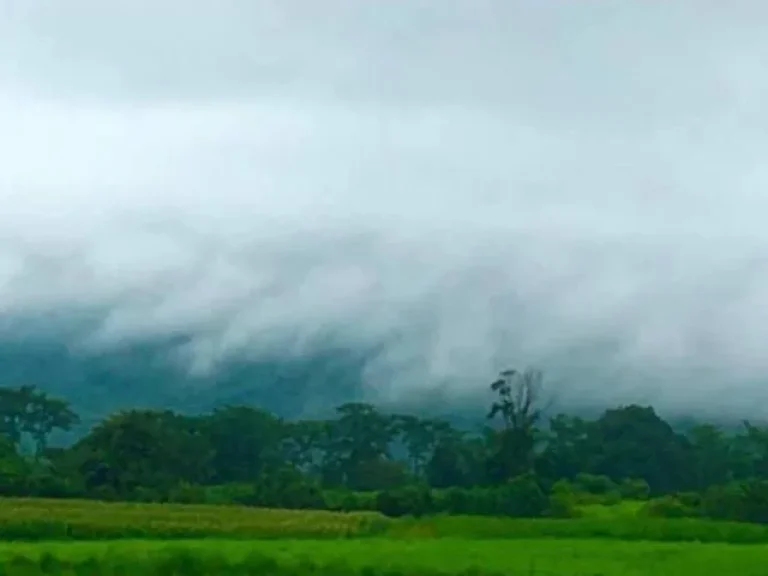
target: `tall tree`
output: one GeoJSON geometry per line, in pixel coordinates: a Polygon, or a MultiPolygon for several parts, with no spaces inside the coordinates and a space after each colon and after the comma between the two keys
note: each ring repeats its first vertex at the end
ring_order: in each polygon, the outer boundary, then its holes
{"type": "Polygon", "coordinates": [[[114,414],[96,426],[72,448],[79,460],[79,468],[88,488],[103,491],[108,495],[132,497],[138,489],[151,489],[160,497],[181,482],[204,483],[210,476],[213,451],[208,440],[194,421],[168,411],[132,410],[114,414]]]}
{"type": "Polygon", "coordinates": [[[80,420],[65,400],[51,397],[34,386],[25,385],[17,388],[0,388],[0,431],[18,448],[22,442],[25,434],[34,442],[36,456],[41,457],[44,453],[51,433],[55,430],[69,431],[80,420]]]}
{"type": "Polygon", "coordinates": [[[543,375],[539,370],[528,369],[522,372],[511,369],[500,372],[499,377],[489,386],[498,398],[492,403],[488,416],[488,420],[501,419],[502,429],[490,435],[491,445],[491,452],[488,463],[488,474],[490,482],[498,482],[529,471],[533,469],[536,426],[541,416],[541,399],[543,388],[543,375]]]}
{"type": "Polygon", "coordinates": [[[330,442],[328,447],[329,465],[338,471],[348,487],[361,490],[369,490],[385,488],[403,481],[405,474],[404,466],[390,460],[390,445],[396,431],[392,418],[366,403],[346,403],[337,408],[338,417],[329,428],[330,442]]]}
{"type": "Polygon", "coordinates": [[[426,463],[435,446],[437,435],[435,422],[410,415],[394,415],[393,420],[395,429],[400,435],[405,446],[408,457],[410,470],[413,475],[418,477],[423,475],[426,463]]]}
{"type": "Polygon", "coordinates": [[[653,494],[691,489],[693,481],[692,451],[686,437],[675,432],[669,424],[657,415],[653,408],[633,405],[607,410],[590,428],[591,443],[598,451],[595,456],[594,473],[604,475],[616,481],[626,478],[644,478],[648,483],[653,494]]]}
{"type": "Polygon", "coordinates": [[[286,434],[286,429],[283,421],[265,410],[244,406],[229,406],[215,410],[210,416],[205,418],[205,429],[215,453],[212,464],[215,471],[215,481],[219,483],[240,482],[253,482],[267,469],[280,467],[282,463],[281,450],[286,434]]]}

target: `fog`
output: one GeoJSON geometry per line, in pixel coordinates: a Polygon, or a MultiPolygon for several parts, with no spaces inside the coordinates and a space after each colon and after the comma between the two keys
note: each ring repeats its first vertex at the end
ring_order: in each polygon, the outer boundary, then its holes
{"type": "Polygon", "coordinates": [[[768,5],[758,2],[634,2],[445,0],[428,2],[200,0],[196,2],[4,0],[0,5],[0,310],[4,317],[46,318],[63,310],[105,310],[96,327],[71,345],[99,349],[155,335],[192,334],[180,355],[193,372],[211,373],[230,358],[300,355],[331,344],[352,349],[380,347],[365,369],[365,388],[387,398],[417,396],[442,383],[455,392],[476,390],[506,366],[538,365],[549,375],[557,395],[576,401],[643,401],[676,409],[760,412],[768,399],[768,227],[768,74],[768,5]]]}

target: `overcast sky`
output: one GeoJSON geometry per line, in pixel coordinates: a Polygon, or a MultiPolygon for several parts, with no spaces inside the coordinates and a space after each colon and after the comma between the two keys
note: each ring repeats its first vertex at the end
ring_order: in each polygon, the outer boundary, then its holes
{"type": "Polygon", "coordinates": [[[582,392],[692,406],[768,401],[768,44],[768,5],[764,2],[624,2],[476,0],[341,1],[175,0],[0,0],[0,311],[38,314],[53,306],[107,305],[111,311],[93,338],[101,343],[186,330],[198,335],[190,351],[200,369],[232,354],[259,354],[279,347],[300,354],[323,330],[334,329],[348,346],[392,341],[386,353],[368,367],[369,386],[397,392],[444,378],[479,387],[505,365],[549,364],[562,375],[577,366],[582,392]]]}

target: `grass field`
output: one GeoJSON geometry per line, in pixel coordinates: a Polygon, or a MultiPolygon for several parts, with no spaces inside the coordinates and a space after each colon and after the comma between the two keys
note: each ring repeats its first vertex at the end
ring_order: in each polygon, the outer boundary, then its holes
{"type": "Polygon", "coordinates": [[[74,500],[0,499],[0,575],[64,574],[79,575],[170,575],[257,574],[265,576],[345,575],[388,576],[470,575],[628,576],[637,575],[767,575],[768,527],[690,519],[652,519],[638,514],[640,505],[632,502],[610,507],[586,506],[583,517],[569,520],[539,519],[534,520],[452,516],[395,520],[373,513],[348,514],[260,509],[231,506],[116,504],[74,500]]]}
{"type": "Polygon", "coordinates": [[[411,520],[392,520],[376,513],[347,513],[257,509],[244,507],[167,504],[104,503],[91,501],[28,499],[0,499],[0,540],[94,540],[122,538],[171,540],[208,538],[249,539],[330,539],[387,536],[396,539],[464,538],[471,539],[531,539],[542,538],[640,540],[674,542],[696,541],[741,544],[768,543],[768,526],[688,519],[654,519],[631,514],[632,503],[601,512],[592,507],[583,518],[564,520],[446,516],[411,520]]]}
{"type": "Polygon", "coordinates": [[[6,567],[10,558],[16,558],[10,565],[27,570],[34,566],[45,566],[50,574],[62,572],[62,560],[79,564],[84,575],[89,568],[101,575],[109,574],[122,567],[122,574],[186,574],[296,574],[364,574],[369,575],[488,574],[568,576],[719,576],[735,574],[742,576],[765,576],[768,546],[744,546],[721,544],[682,544],[588,540],[545,540],[527,541],[446,539],[406,541],[378,538],[364,540],[322,541],[300,540],[240,542],[232,541],[189,541],[171,545],[158,541],[87,542],[4,545],[0,549],[0,557],[6,567]]]}
{"type": "Polygon", "coordinates": [[[0,540],[50,540],[67,539],[82,540],[128,538],[147,538],[172,539],[214,537],[245,538],[332,538],[362,536],[384,533],[388,528],[391,521],[378,513],[356,513],[344,514],[322,511],[301,511],[258,509],[236,506],[117,503],[75,500],[0,498],[0,540]]]}

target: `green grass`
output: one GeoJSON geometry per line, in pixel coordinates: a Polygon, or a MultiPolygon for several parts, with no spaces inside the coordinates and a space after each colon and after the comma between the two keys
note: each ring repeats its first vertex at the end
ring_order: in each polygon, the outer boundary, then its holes
{"type": "Polygon", "coordinates": [[[583,517],[590,518],[621,518],[634,517],[638,515],[646,502],[640,501],[625,500],[613,505],[595,504],[578,506],[578,510],[583,517]]]}
{"type": "Polygon", "coordinates": [[[458,516],[439,516],[415,520],[402,520],[391,524],[387,532],[390,536],[408,538],[443,538],[447,537],[471,539],[530,539],[547,538],[574,539],[595,538],[630,541],[687,542],[719,542],[737,544],[768,544],[768,527],[752,524],[711,521],[700,519],[666,519],[635,517],[603,517],[568,519],[523,519],[458,516]]]}
{"type": "Polygon", "coordinates": [[[683,544],[589,540],[545,540],[529,541],[448,539],[407,541],[375,538],[363,540],[318,541],[298,540],[246,542],[238,541],[192,541],[168,545],[159,541],[87,542],[1,545],[0,554],[4,566],[11,557],[26,557],[34,565],[47,565],[50,575],[61,569],[60,561],[84,564],[106,576],[117,566],[127,575],[184,574],[188,576],[211,573],[278,575],[325,574],[339,576],[349,574],[423,576],[431,574],[487,574],[569,576],[719,576],[734,574],[741,576],[765,576],[768,546],[742,546],[722,544],[683,544]]]}
{"type": "Polygon", "coordinates": [[[308,576],[524,576],[713,576],[717,575],[764,576],[768,573],[768,530],[766,526],[688,519],[661,519],[638,516],[639,504],[627,502],[612,506],[584,506],[582,518],[565,520],[443,516],[418,519],[391,520],[374,513],[343,514],[328,512],[273,510],[233,506],[169,505],[33,499],[0,499],[0,575],[27,576],[44,574],[150,576],[206,576],[211,575],[308,576]]]}
{"type": "Polygon", "coordinates": [[[132,538],[182,539],[209,537],[244,538],[326,538],[359,537],[384,533],[392,522],[378,513],[338,513],[323,511],[298,511],[227,506],[169,504],[112,503],[82,500],[0,498],[0,540],[86,540],[132,538]]]}
{"type": "Polygon", "coordinates": [[[663,519],[632,515],[630,506],[609,507],[611,515],[591,506],[585,517],[574,519],[521,519],[472,516],[440,516],[418,519],[391,520],[376,513],[345,513],[261,509],[236,506],[215,506],[166,504],[104,503],[92,501],[29,499],[0,499],[0,541],[145,539],[175,540],[209,538],[236,539],[282,539],[287,538],[330,539],[387,536],[399,539],[461,538],[470,539],[528,539],[549,538],[572,539],[596,538],[616,540],[678,542],[693,541],[750,544],[768,543],[768,527],[751,524],[709,521],[701,519],[663,519]]]}

